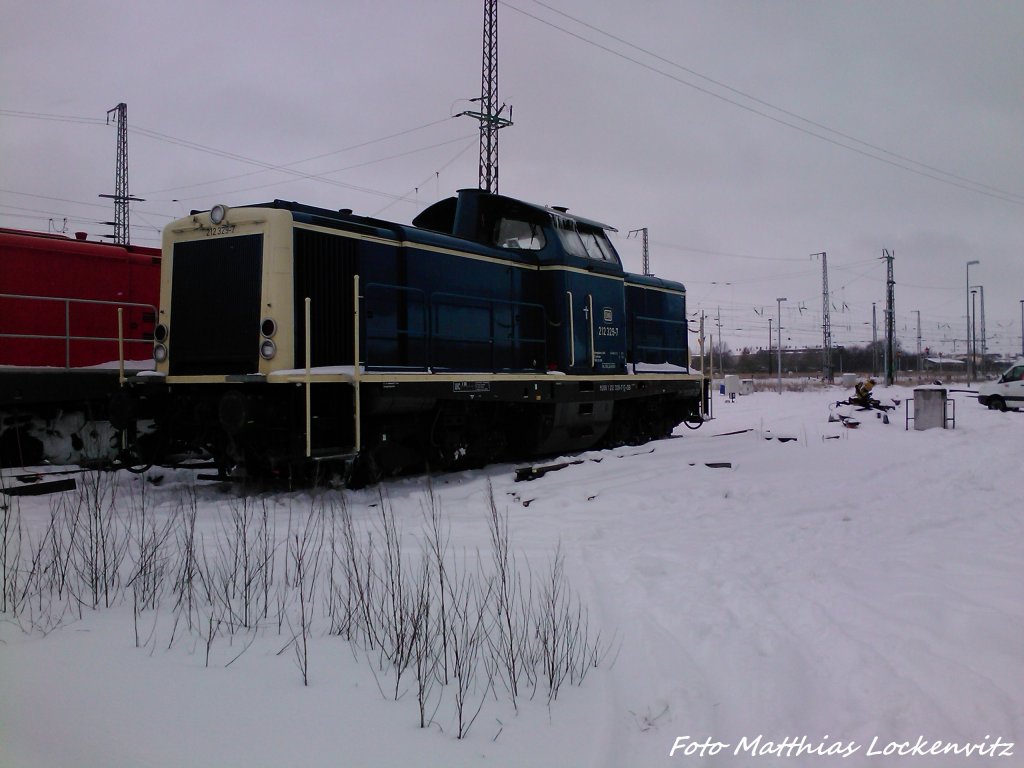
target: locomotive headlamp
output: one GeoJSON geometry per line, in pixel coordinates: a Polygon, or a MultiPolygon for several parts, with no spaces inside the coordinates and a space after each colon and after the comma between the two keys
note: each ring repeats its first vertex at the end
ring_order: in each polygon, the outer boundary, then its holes
{"type": "Polygon", "coordinates": [[[276,354],[276,345],[271,339],[266,339],[261,343],[260,352],[261,357],[266,360],[272,360],[276,354]]]}
{"type": "Polygon", "coordinates": [[[211,208],[210,213],[211,222],[215,225],[220,225],[225,219],[228,212],[228,207],[221,204],[217,204],[211,208]]]}
{"type": "Polygon", "coordinates": [[[158,343],[154,346],[153,355],[154,360],[158,363],[162,363],[166,361],[168,356],[168,352],[167,347],[163,344],[158,343]]]}
{"type": "Polygon", "coordinates": [[[268,339],[274,336],[277,330],[276,321],[271,318],[264,318],[261,322],[261,334],[268,339]]]}
{"type": "Polygon", "coordinates": [[[154,340],[160,343],[164,343],[167,339],[168,333],[168,329],[166,325],[161,323],[154,328],[154,340]]]}

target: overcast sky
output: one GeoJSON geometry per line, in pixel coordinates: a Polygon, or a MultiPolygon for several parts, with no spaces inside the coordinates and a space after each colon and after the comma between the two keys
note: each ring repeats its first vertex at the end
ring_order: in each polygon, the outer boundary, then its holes
{"type": "MultiPolygon", "coordinates": [[[[626,239],[628,230],[648,227],[652,272],[687,284],[691,311],[703,309],[732,349],[765,346],[782,296],[783,343],[798,346],[822,343],[822,270],[813,253],[827,251],[835,344],[870,342],[873,302],[882,336],[885,285],[884,248],[894,253],[897,332],[906,350],[916,350],[918,310],[925,347],[947,353],[965,349],[968,261],[971,283],[984,286],[988,349],[1020,355],[1024,271],[1024,0],[750,1],[680,1],[511,0],[499,4],[499,99],[512,106],[514,125],[500,132],[500,192],[532,202],[562,206],[618,228],[616,243],[629,270],[641,271],[640,239],[626,239]]],[[[478,125],[469,117],[453,117],[480,94],[483,3],[478,0],[234,2],[63,2],[7,0],[0,10],[0,226],[39,230],[57,227],[98,236],[111,232],[112,205],[96,195],[115,192],[116,129],[105,124],[107,109],[128,103],[130,193],[143,199],[131,211],[132,242],[157,246],[162,225],[190,210],[283,198],[406,222],[437,198],[477,185],[478,125]]]]}

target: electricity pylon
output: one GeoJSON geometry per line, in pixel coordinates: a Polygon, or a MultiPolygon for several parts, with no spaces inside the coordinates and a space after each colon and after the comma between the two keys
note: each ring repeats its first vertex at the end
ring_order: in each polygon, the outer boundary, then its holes
{"type": "Polygon", "coordinates": [[[114,202],[114,222],[105,222],[114,226],[113,238],[115,243],[125,245],[130,243],[129,201],[145,201],[129,195],[128,186],[127,127],[126,118],[126,103],[122,102],[115,107],[107,111],[107,124],[110,124],[112,114],[114,114],[118,132],[115,180],[115,195],[99,194],[104,198],[112,198],[114,202]]]}
{"type": "Polygon", "coordinates": [[[479,188],[487,192],[498,193],[498,129],[513,125],[510,106],[507,119],[501,115],[507,105],[498,106],[497,20],[497,0],[484,0],[483,56],[480,98],[472,100],[480,103],[480,111],[463,111],[459,116],[469,116],[480,121],[480,131],[479,188]]]}

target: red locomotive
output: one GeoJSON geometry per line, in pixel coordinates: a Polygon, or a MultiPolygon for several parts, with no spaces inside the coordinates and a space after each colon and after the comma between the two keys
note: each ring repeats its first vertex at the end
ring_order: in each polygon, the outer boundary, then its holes
{"type": "Polygon", "coordinates": [[[108,402],[120,385],[118,360],[123,356],[129,376],[135,369],[152,367],[152,341],[159,298],[160,249],[86,241],[85,233],[68,236],[0,228],[0,466],[31,466],[46,460],[67,464],[108,453],[110,448],[93,419],[107,419],[108,402]],[[119,331],[118,310],[122,310],[119,331]]]}

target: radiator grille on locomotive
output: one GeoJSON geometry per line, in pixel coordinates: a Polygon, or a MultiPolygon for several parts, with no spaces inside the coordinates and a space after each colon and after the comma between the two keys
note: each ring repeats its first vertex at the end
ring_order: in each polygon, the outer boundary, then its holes
{"type": "Polygon", "coordinates": [[[174,247],[171,303],[170,375],[223,375],[253,373],[259,370],[259,337],[263,234],[176,243],[174,247]]]}
{"type": "Polygon", "coordinates": [[[311,299],[311,366],[353,365],[354,344],[353,333],[353,280],[355,273],[355,246],[351,239],[296,228],[294,236],[295,363],[298,368],[305,364],[305,333],[304,302],[307,297],[311,299]]]}

